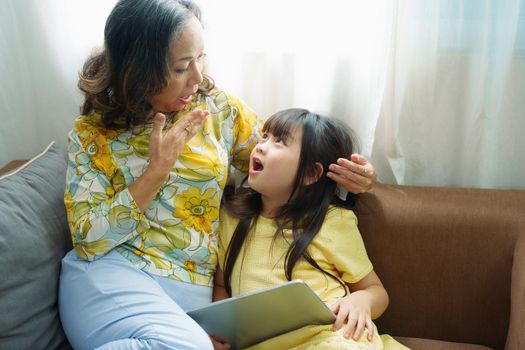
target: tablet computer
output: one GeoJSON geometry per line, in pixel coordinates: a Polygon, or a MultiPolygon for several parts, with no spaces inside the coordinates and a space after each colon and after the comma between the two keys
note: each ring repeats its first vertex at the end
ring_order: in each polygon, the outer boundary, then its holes
{"type": "Polygon", "coordinates": [[[300,280],[294,280],[279,285],[215,302],[203,307],[189,311],[188,315],[194,319],[209,334],[214,335],[218,340],[226,341],[231,345],[230,349],[241,349],[274,337],[300,328],[307,325],[321,325],[334,323],[336,318],[330,309],[319,298],[310,287],[300,280]]]}

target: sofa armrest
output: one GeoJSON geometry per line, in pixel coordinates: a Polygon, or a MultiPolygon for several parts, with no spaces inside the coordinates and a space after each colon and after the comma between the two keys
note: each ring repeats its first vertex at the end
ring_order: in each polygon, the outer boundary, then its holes
{"type": "Polygon", "coordinates": [[[27,160],[13,160],[6,164],[4,167],[0,168],[0,176],[2,176],[19,167],[27,162],[27,160]]]}
{"type": "MultiPolygon", "coordinates": [[[[525,191],[453,188],[423,187],[377,184],[373,191],[360,195],[355,209],[362,235],[370,258],[390,297],[390,306],[376,323],[380,332],[398,336],[432,339],[455,342],[478,344],[497,349],[503,349],[508,337],[511,310],[511,283],[514,283],[515,294],[520,292],[521,276],[512,281],[516,244],[523,232],[525,203],[525,191]]],[[[513,333],[519,333],[524,321],[523,315],[514,315],[513,333]]],[[[512,308],[523,307],[517,300],[523,295],[515,295],[512,308]]]]}
{"type": "Polygon", "coordinates": [[[522,234],[517,243],[515,248],[512,272],[511,297],[511,311],[508,335],[505,350],[516,350],[525,349],[525,229],[523,234],[522,234]]]}

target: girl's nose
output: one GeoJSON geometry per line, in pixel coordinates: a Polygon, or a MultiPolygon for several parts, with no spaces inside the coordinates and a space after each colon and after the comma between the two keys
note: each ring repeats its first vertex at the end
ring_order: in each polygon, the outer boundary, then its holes
{"type": "Polygon", "coordinates": [[[259,153],[263,153],[264,151],[264,144],[263,142],[259,142],[255,147],[256,148],[256,152],[259,153]]]}

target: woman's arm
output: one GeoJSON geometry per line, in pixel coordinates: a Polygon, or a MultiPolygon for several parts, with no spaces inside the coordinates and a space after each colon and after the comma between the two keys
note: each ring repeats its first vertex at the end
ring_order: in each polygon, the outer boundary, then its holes
{"type": "MultiPolygon", "coordinates": [[[[117,170],[115,165],[111,160],[111,153],[102,151],[110,148],[104,141],[98,139],[97,144],[91,143],[85,146],[78,133],[72,131],[69,135],[67,176],[64,200],[67,212],[67,216],[74,247],[79,257],[89,261],[92,261],[106,254],[116,246],[138,235],[136,229],[142,217],[142,213],[138,207],[129,191],[126,187],[115,188],[111,180],[117,170]]],[[[123,184],[123,178],[117,181],[123,184]]]]}
{"type": "MultiPolygon", "coordinates": [[[[165,116],[159,113],[155,117],[154,128],[150,137],[150,161],[147,170],[131,184],[127,187],[115,189],[112,184],[111,179],[116,170],[111,159],[110,151],[101,152],[100,148],[110,148],[104,141],[99,140],[97,145],[84,147],[79,135],[85,131],[80,127],[70,134],[68,153],[68,171],[65,200],[73,243],[78,255],[86,260],[91,261],[104,255],[117,246],[139,235],[137,228],[142,218],[142,213],[146,210],[166,179],[174,163],[185,144],[195,133],[196,129],[203,124],[208,113],[197,109],[185,117],[175,126],[164,133],[165,116]],[[95,151],[100,153],[92,156],[95,151]]],[[[86,134],[96,133],[95,129],[86,134]]],[[[149,226],[144,221],[142,226],[149,226]]]]}

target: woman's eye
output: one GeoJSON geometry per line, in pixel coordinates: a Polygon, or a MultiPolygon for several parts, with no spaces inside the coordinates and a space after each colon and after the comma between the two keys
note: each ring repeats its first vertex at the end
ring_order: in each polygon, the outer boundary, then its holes
{"type": "Polygon", "coordinates": [[[175,71],[177,74],[181,74],[185,73],[188,69],[189,68],[183,68],[178,69],[175,69],[175,71]]]}
{"type": "Polygon", "coordinates": [[[206,58],[206,54],[205,53],[201,54],[200,56],[198,56],[196,60],[199,62],[201,62],[206,58]]]}

